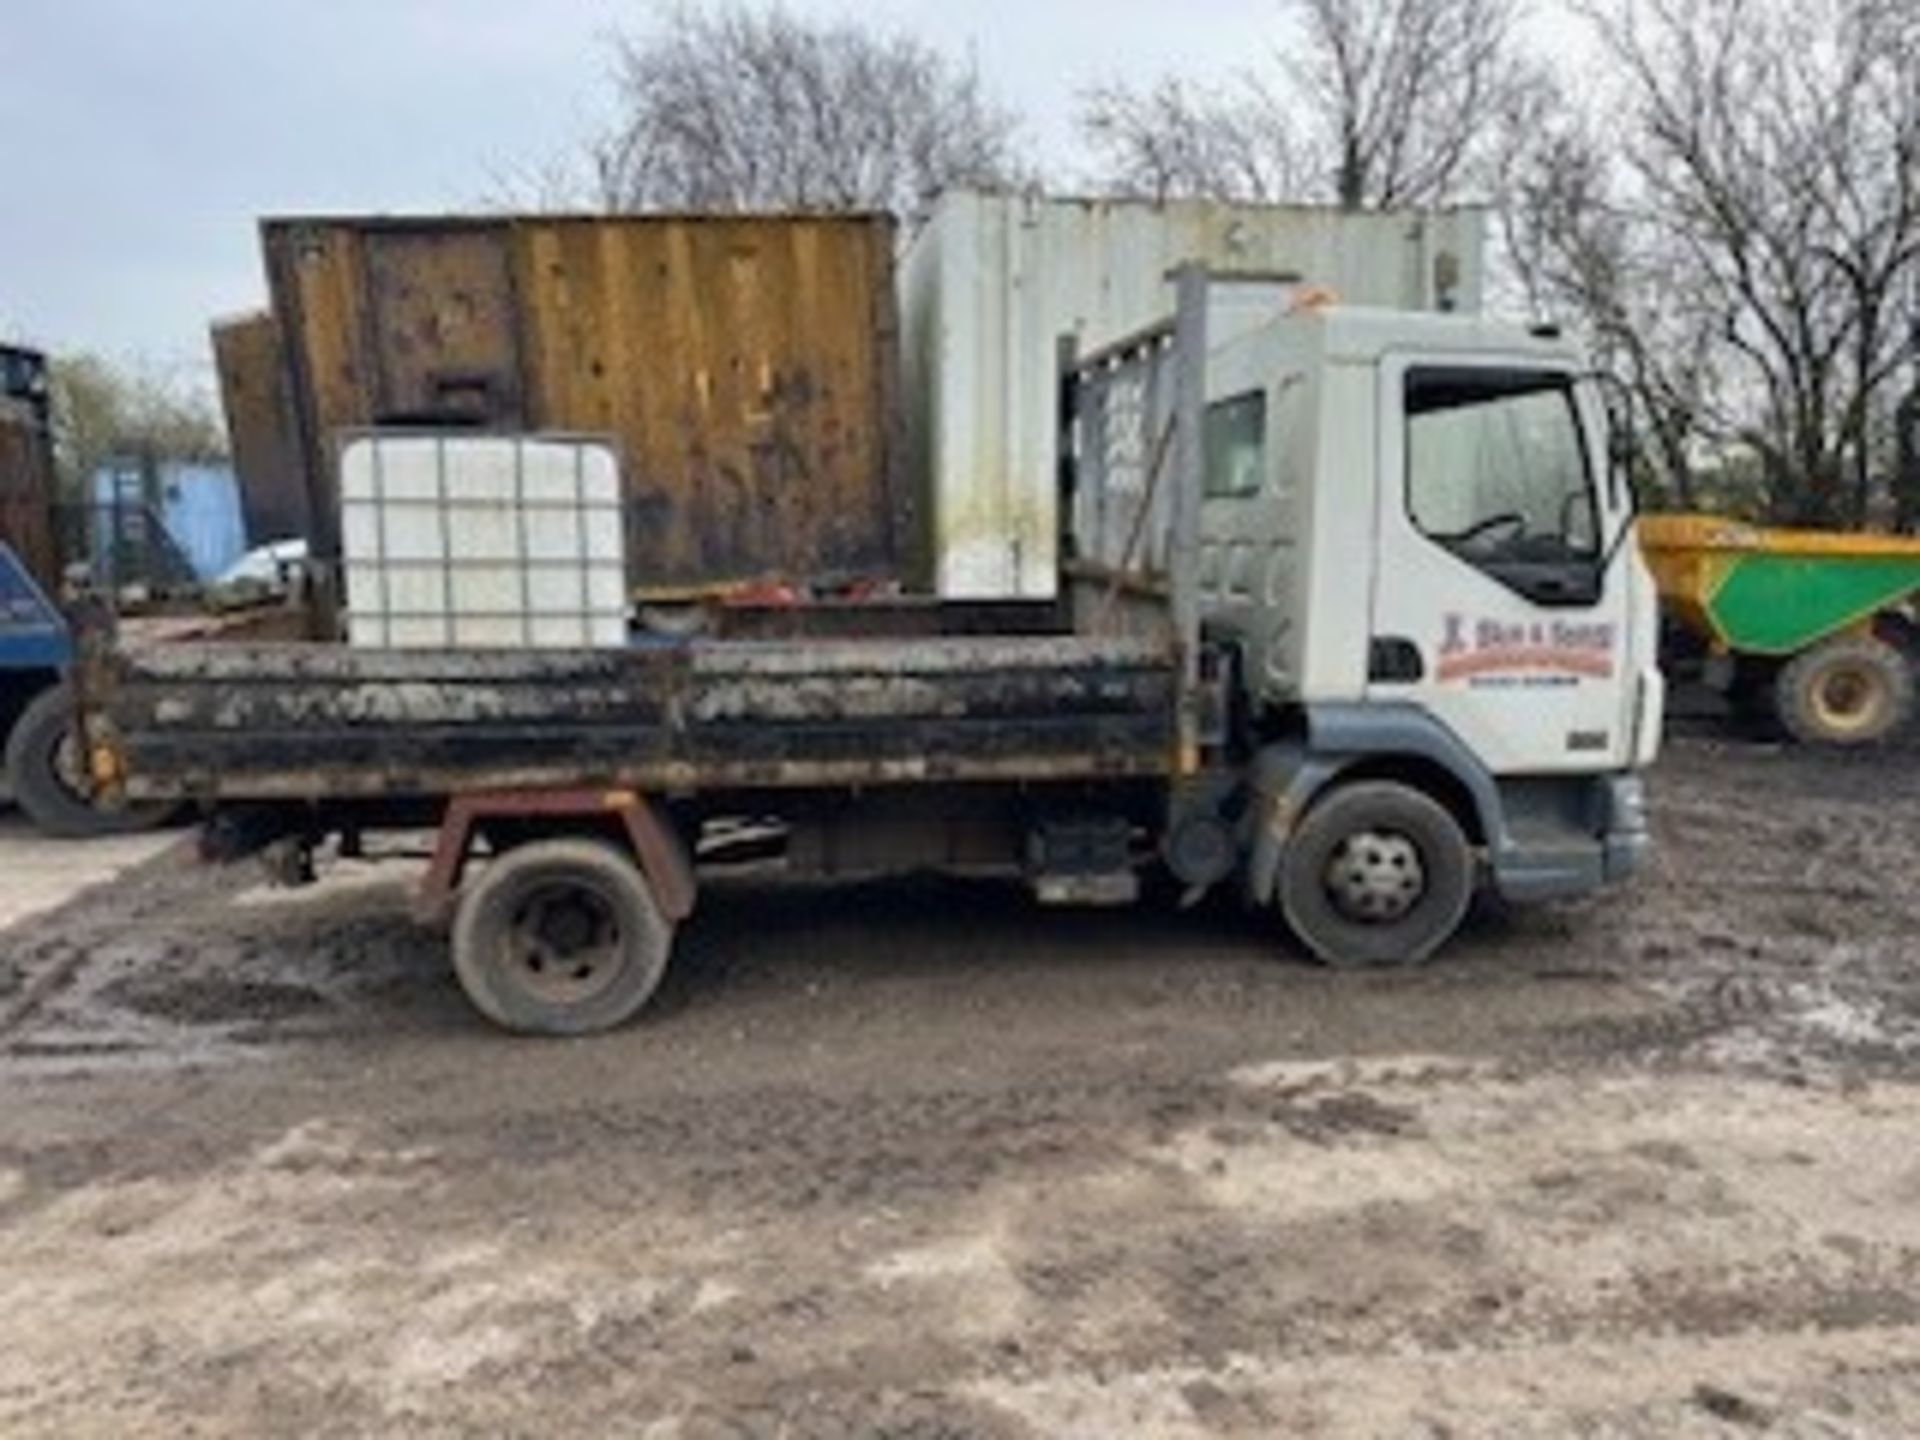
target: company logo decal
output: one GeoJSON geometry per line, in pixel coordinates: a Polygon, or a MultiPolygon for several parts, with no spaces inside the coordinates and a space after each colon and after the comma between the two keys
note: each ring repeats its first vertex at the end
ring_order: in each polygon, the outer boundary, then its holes
{"type": "Polygon", "coordinates": [[[1617,667],[1618,627],[1614,623],[1554,621],[1517,623],[1447,614],[1437,673],[1439,683],[1463,682],[1474,686],[1539,688],[1575,685],[1586,679],[1611,680],[1617,667]]]}

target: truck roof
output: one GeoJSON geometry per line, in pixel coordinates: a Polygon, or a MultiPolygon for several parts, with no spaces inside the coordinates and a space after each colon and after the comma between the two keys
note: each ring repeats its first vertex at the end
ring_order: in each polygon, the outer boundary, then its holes
{"type": "Polygon", "coordinates": [[[1580,367],[1585,363],[1580,348],[1559,332],[1473,315],[1338,305],[1304,307],[1289,314],[1286,322],[1320,330],[1320,345],[1329,358],[1372,360],[1386,352],[1412,350],[1494,352],[1557,366],[1580,367]]]}

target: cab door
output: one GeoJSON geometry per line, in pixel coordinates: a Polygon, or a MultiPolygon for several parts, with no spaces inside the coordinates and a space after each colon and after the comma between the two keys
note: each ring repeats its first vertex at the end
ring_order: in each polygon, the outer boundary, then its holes
{"type": "Polygon", "coordinates": [[[1308,367],[1268,329],[1251,333],[1212,353],[1209,362],[1198,583],[1205,626],[1211,638],[1236,643],[1248,659],[1257,689],[1287,695],[1297,693],[1299,640],[1291,621],[1299,610],[1299,449],[1312,397],[1308,367]]]}
{"type": "Polygon", "coordinates": [[[1541,774],[1621,768],[1631,764],[1634,746],[1631,609],[1630,499],[1609,479],[1603,410],[1589,383],[1538,356],[1390,354],[1380,361],[1378,552],[1373,589],[1369,701],[1415,703],[1453,730],[1496,774],[1541,774]]]}

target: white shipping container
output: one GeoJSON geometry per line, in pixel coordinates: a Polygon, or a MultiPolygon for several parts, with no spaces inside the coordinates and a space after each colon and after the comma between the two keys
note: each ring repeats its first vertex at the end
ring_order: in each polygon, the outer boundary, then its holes
{"type": "Polygon", "coordinates": [[[555,436],[498,436],[459,432],[394,431],[361,433],[345,442],[340,461],[342,539],[350,642],[356,647],[379,649],[619,648],[629,640],[621,473],[614,447],[605,440],[555,436]]]}
{"type": "MultiPolygon", "coordinates": [[[[1328,288],[1349,304],[1476,313],[1483,303],[1484,210],[1352,213],[1325,207],[1070,200],[961,191],[947,194],[909,248],[900,271],[907,464],[915,492],[927,498],[934,585],[945,599],[1051,599],[1057,581],[1057,363],[1059,338],[1071,333],[1085,352],[1170,315],[1174,301],[1167,273],[1182,263],[1201,261],[1223,275],[1297,275],[1306,284],[1328,288]]],[[[1283,285],[1226,287],[1213,317],[1216,344],[1287,301],[1283,285]]]]}

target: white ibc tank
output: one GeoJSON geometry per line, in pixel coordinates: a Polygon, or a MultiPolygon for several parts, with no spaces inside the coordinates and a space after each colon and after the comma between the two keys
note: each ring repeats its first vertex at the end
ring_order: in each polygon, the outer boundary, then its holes
{"type": "Polygon", "coordinates": [[[609,441],[562,436],[509,436],[411,430],[361,433],[347,440],[341,453],[342,540],[350,643],[357,647],[379,649],[619,648],[629,640],[621,474],[617,454],[609,441]]]}

